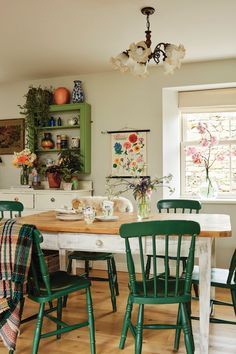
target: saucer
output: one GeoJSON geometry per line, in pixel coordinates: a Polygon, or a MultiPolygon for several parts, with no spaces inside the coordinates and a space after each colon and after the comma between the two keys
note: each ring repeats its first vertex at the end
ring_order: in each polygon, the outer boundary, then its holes
{"type": "Polygon", "coordinates": [[[106,216],[100,215],[102,216],[96,216],[96,220],[101,221],[115,221],[119,219],[119,217],[117,216],[111,215],[113,216],[106,216]]]}
{"type": "Polygon", "coordinates": [[[56,219],[64,221],[76,221],[83,220],[83,216],[82,215],[74,214],[75,215],[71,214],[58,214],[57,216],[56,214],[56,219]]]}

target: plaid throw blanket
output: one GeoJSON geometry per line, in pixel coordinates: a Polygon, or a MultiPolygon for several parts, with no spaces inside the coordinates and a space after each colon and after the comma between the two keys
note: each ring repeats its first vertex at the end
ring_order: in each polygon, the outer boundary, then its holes
{"type": "Polygon", "coordinates": [[[21,301],[26,290],[27,277],[31,259],[32,242],[34,227],[33,225],[21,225],[16,222],[16,220],[10,219],[8,220],[2,220],[0,226],[0,335],[6,347],[10,350],[15,350],[17,336],[19,331],[21,301]]]}

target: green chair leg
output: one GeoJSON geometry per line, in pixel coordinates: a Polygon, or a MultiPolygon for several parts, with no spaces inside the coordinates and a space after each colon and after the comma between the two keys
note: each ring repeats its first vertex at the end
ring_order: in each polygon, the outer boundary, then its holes
{"type": "Polygon", "coordinates": [[[236,316],[236,290],[233,290],[232,288],[231,293],[232,301],[234,309],[235,314],[236,316]]]}
{"type": "MultiPolygon", "coordinates": [[[[57,319],[61,321],[62,317],[62,300],[63,300],[62,298],[58,298],[57,303],[57,319]]],[[[57,324],[57,330],[60,330],[61,329],[61,325],[59,324],[57,324]]],[[[57,334],[57,339],[60,339],[61,338],[61,334],[57,334]]]]}
{"type": "Polygon", "coordinates": [[[113,312],[116,312],[117,310],[116,301],[115,288],[113,278],[112,268],[111,261],[110,259],[107,259],[107,265],[108,277],[110,290],[111,296],[111,300],[112,304],[113,312]]]}
{"type": "Polygon", "coordinates": [[[90,288],[87,288],[86,291],[86,299],[88,315],[88,319],[90,332],[90,346],[91,354],[96,354],[95,340],[95,336],[94,319],[93,310],[91,294],[90,288]]]}
{"type": "Polygon", "coordinates": [[[85,275],[88,279],[89,275],[89,270],[90,272],[89,267],[89,261],[87,260],[85,260],[85,274],[87,275],[85,275]]]}
{"type": "MultiPolygon", "coordinates": [[[[174,347],[174,351],[178,351],[179,349],[180,337],[181,333],[181,329],[179,327],[177,330],[176,328],[175,336],[174,347]]],[[[178,310],[177,321],[177,325],[181,325],[182,321],[181,314],[180,306],[179,304],[178,310]]]]}
{"type": "Polygon", "coordinates": [[[194,354],[194,342],[190,325],[190,321],[188,312],[187,307],[185,303],[181,303],[180,306],[181,310],[181,314],[183,327],[184,337],[187,354],[194,354]]]}
{"type": "Polygon", "coordinates": [[[43,303],[44,304],[40,304],[39,312],[38,314],[35,331],[33,342],[33,345],[32,354],[37,354],[39,345],[40,337],[42,328],[43,318],[45,304],[43,303]]]}
{"type": "Polygon", "coordinates": [[[115,284],[116,296],[119,296],[119,291],[118,280],[116,266],[115,261],[113,256],[111,259],[111,260],[113,275],[114,282],[115,284]]]}
{"type": "Polygon", "coordinates": [[[142,304],[140,304],[139,307],[137,323],[136,330],[135,347],[135,354],[141,354],[142,350],[142,339],[143,325],[144,309],[144,305],[142,304]]]}
{"type": "Polygon", "coordinates": [[[123,323],[122,332],[120,340],[119,348],[122,349],[124,349],[125,342],[126,340],[127,334],[131,319],[131,315],[133,306],[132,301],[131,303],[130,298],[128,298],[128,302],[127,303],[125,315],[123,323]]]}

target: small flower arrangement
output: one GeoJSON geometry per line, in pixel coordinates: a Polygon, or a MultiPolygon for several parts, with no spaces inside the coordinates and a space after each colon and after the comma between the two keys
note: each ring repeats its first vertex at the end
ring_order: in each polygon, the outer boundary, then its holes
{"type": "Polygon", "coordinates": [[[18,168],[21,168],[25,166],[28,167],[33,167],[34,161],[36,160],[37,156],[28,149],[27,148],[19,152],[14,152],[14,154],[13,165],[18,168]]]}

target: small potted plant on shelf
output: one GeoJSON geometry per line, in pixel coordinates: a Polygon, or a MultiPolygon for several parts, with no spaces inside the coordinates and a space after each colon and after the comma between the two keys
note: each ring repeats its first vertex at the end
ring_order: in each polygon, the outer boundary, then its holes
{"type": "Polygon", "coordinates": [[[53,164],[51,165],[46,167],[46,175],[48,180],[49,188],[58,188],[59,190],[61,183],[61,169],[60,165],[53,164]]]}
{"type": "Polygon", "coordinates": [[[62,179],[64,182],[64,189],[78,189],[78,175],[82,172],[83,166],[83,164],[81,158],[80,150],[76,149],[72,150],[67,149],[62,151],[59,155],[59,162],[62,179]],[[70,183],[69,185],[67,184],[70,183]]]}

